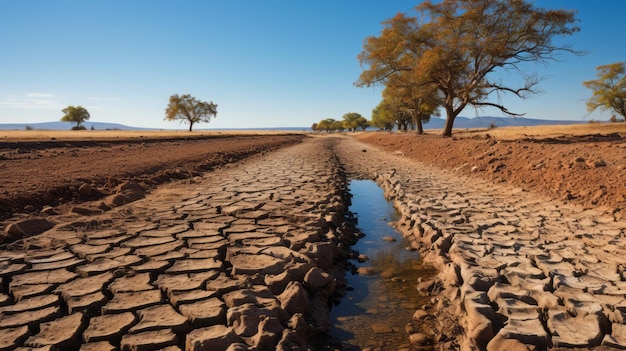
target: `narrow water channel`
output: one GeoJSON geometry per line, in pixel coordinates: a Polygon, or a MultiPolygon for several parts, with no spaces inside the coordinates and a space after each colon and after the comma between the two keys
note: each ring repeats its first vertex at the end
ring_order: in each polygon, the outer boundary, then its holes
{"type": "Polygon", "coordinates": [[[352,248],[358,252],[360,259],[354,259],[352,263],[356,266],[356,272],[347,277],[347,282],[351,288],[337,306],[333,306],[330,317],[333,324],[332,334],[344,343],[349,350],[373,349],[392,350],[412,350],[406,330],[407,323],[411,322],[415,310],[428,303],[428,298],[419,293],[416,288],[416,282],[420,276],[433,274],[432,270],[424,267],[417,251],[406,250],[411,245],[388,223],[398,219],[398,214],[391,203],[385,199],[383,191],[375,182],[368,180],[352,180],[349,185],[352,196],[350,210],[358,220],[357,227],[364,235],[352,248]]]}

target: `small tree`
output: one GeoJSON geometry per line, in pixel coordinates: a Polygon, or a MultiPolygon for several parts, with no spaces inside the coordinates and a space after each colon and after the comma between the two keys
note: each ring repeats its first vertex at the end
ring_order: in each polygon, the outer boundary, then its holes
{"type": "Polygon", "coordinates": [[[583,85],[593,91],[593,96],[587,100],[587,109],[590,113],[599,108],[606,110],[611,110],[626,118],[626,68],[624,62],[609,64],[596,67],[597,73],[597,79],[583,82],[583,85]]]}
{"type": "Polygon", "coordinates": [[[330,118],[322,120],[318,123],[317,124],[317,130],[322,131],[330,132],[333,131],[334,126],[336,122],[334,119],[330,118]]]}
{"type": "Polygon", "coordinates": [[[391,91],[388,85],[383,91],[383,99],[380,106],[382,105],[387,116],[397,128],[397,130],[406,132],[410,129],[414,129],[415,126],[412,111],[403,100],[402,96],[389,93],[391,91]]]}
{"type": "Polygon", "coordinates": [[[65,115],[61,119],[62,122],[76,123],[76,127],[72,127],[72,130],[86,129],[80,124],[90,119],[90,115],[88,111],[84,107],[80,106],[69,106],[62,110],[65,115]]]}
{"type": "Polygon", "coordinates": [[[355,132],[359,127],[363,129],[367,128],[368,121],[361,114],[354,112],[350,112],[343,115],[343,127],[349,131],[355,132]]]}
{"type": "Polygon", "coordinates": [[[368,120],[364,117],[360,117],[358,121],[357,122],[357,128],[361,130],[362,131],[364,131],[371,126],[368,120]]]}
{"type": "Polygon", "coordinates": [[[332,118],[322,120],[316,124],[316,130],[319,131],[333,132],[336,131],[342,131],[347,127],[344,127],[344,121],[339,121],[332,118]]]}
{"type": "Polygon", "coordinates": [[[385,131],[392,131],[397,120],[395,116],[399,114],[399,113],[393,104],[392,104],[387,100],[383,100],[372,110],[371,125],[385,131]]]}
{"type": "Polygon", "coordinates": [[[170,95],[169,103],[165,111],[165,120],[172,121],[178,120],[189,123],[189,131],[191,132],[194,124],[201,122],[209,123],[212,117],[216,117],[217,113],[217,104],[210,102],[200,101],[188,94],[180,96],[176,94],[171,96],[170,95]]]}
{"type": "Polygon", "coordinates": [[[332,125],[332,130],[334,131],[343,132],[345,129],[343,121],[341,121],[335,120],[332,125]]]}

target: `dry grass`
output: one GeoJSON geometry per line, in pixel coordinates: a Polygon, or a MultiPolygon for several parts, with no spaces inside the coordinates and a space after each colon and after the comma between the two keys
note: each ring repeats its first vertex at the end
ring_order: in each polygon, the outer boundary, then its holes
{"type": "Polygon", "coordinates": [[[60,140],[109,140],[114,139],[161,138],[175,138],[209,136],[238,135],[269,135],[292,134],[297,134],[297,131],[248,130],[230,130],[210,131],[204,130],[191,132],[179,130],[109,130],[85,130],[77,131],[65,130],[61,131],[57,130],[0,130],[0,140],[9,141],[28,141],[49,140],[53,139],[60,140]]]}
{"type": "MultiPolygon", "coordinates": [[[[481,136],[487,134],[498,139],[505,140],[514,140],[524,138],[534,138],[536,139],[561,137],[571,135],[580,135],[622,133],[626,133],[626,123],[621,122],[619,123],[590,123],[570,125],[556,125],[534,126],[525,127],[521,126],[509,127],[500,127],[492,129],[453,130],[453,135],[458,138],[473,137],[477,135],[481,136]]],[[[429,130],[428,134],[441,134],[440,130],[429,130]]]]}

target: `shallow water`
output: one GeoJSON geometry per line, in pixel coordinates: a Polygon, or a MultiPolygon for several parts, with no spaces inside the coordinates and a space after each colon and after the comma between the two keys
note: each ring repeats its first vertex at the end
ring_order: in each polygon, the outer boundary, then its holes
{"type": "Polygon", "coordinates": [[[332,334],[342,341],[348,348],[356,350],[369,347],[381,347],[385,350],[411,349],[406,330],[407,323],[411,322],[415,310],[428,303],[428,299],[417,291],[416,284],[419,277],[433,274],[433,270],[424,267],[417,251],[406,250],[409,244],[389,223],[398,219],[398,214],[391,203],[385,199],[383,191],[375,182],[367,180],[352,180],[350,184],[350,192],[353,196],[350,210],[358,220],[358,229],[365,234],[352,248],[370,259],[364,262],[353,260],[355,267],[369,267],[378,273],[371,275],[354,274],[347,277],[348,283],[353,289],[348,291],[339,304],[331,309],[331,320],[333,324],[332,334]],[[385,240],[385,236],[393,238],[393,242],[385,240]]]}

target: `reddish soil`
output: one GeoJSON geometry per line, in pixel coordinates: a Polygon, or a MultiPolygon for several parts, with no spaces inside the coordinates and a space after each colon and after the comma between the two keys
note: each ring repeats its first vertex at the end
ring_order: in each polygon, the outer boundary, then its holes
{"type": "Polygon", "coordinates": [[[126,182],[134,182],[146,191],[172,179],[191,178],[211,169],[263,152],[300,142],[303,135],[234,135],[173,138],[94,140],[76,140],[8,141],[0,142],[0,221],[19,213],[37,213],[45,206],[70,206],[74,204],[101,199],[115,192],[115,188],[126,182]],[[87,190],[79,190],[82,184],[88,184],[87,190]]]}
{"type": "Polygon", "coordinates": [[[444,138],[434,135],[418,135],[411,133],[392,133],[375,132],[359,134],[356,138],[390,152],[394,152],[427,164],[499,183],[507,183],[527,190],[541,193],[588,208],[597,208],[614,214],[617,220],[626,218],[626,133],[600,134],[537,139],[526,138],[510,141],[498,140],[488,136],[457,138],[444,138]]]}
{"type": "MultiPolygon", "coordinates": [[[[63,141],[56,140],[0,142],[0,230],[4,221],[18,213],[38,213],[45,206],[68,207],[85,202],[103,199],[119,190],[119,186],[133,181],[146,191],[173,179],[192,178],[212,169],[259,153],[300,142],[304,135],[224,135],[168,139],[161,138],[63,141]],[[78,191],[85,183],[91,191],[78,191]]],[[[356,135],[356,139],[428,164],[496,182],[503,182],[531,191],[543,193],[568,202],[613,213],[618,220],[626,217],[626,134],[591,135],[536,139],[529,138],[512,141],[498,140],[492,137],[448,138],[432,135],[372,132],[356,135]]]]}

